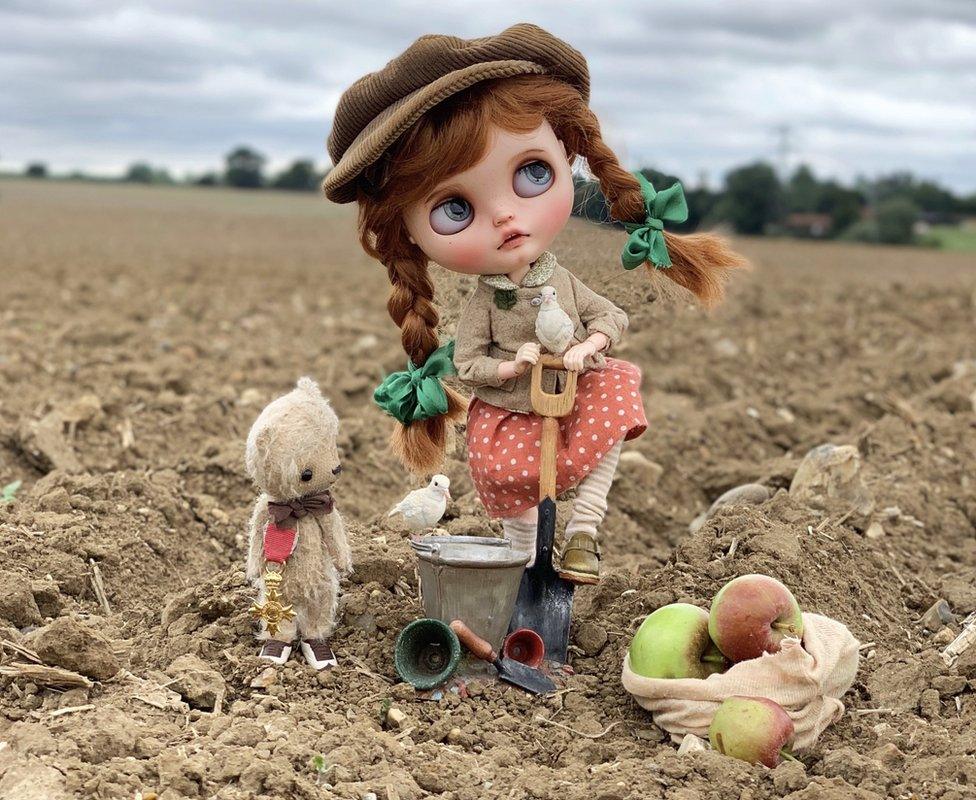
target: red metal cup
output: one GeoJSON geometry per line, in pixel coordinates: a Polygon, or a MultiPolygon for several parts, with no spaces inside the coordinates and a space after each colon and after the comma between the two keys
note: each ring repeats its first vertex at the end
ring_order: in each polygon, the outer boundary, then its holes
{"type": "Polygon", "coordinates": [[[542,638],[534,630],[527,628],[521,628],[514,631],[506,637],[503,646],[503,655],[533,668],[540,668],[545,656],[545,647],[542,638]]]}

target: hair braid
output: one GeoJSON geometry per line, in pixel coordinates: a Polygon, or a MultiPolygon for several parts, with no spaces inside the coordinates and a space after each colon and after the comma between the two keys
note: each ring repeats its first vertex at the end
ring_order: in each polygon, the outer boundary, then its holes
{"type": "MultiPolygon", "coordinates": [[[[671,268],[660,270],[675,283],[689,290],[707,307],[715,306],[723,298],[725,281],[733,270],[750,266],[746,259],[731,249],[724,239],[712,234],[678,235],[664,231],[665,242],[672,262],[671,268]]],[[[639,183],[632,174],[623,169],[616,156],[603,140],[598,119],[588,107],[584,106],[577,112],[582,134],[578,152],[586,158],[590,169],[598,180],[602,191],[608,201],[613,218],[625,222],[643,222],[645,215],[644,202],[639,183]]],[[[644,262],[649,275],[659,271],[652,264],[644,262]]]]}
{"type": "MultiPolygon", "coordinates": [[[[394,225],[380,227],[372,239],[366,229],[361,230],[360,240],[365,251],[385,264],[391,286],[387,307],[390,316],[400,329],[402,347],[415,366],[422,366],[431,353],[439,346],[437,331],[439,315],[434,304],[434,287],[430,278],[426,256],[415,245],[406,251],[402,244],[406,238],[394,225]]],[[[467,398],[445,384],[448,407],[447,414],[404,425],[397,420],[389,438],[390,449],[403,466],[412,472],[420,474],[434,473],[444,460],[449,425],[463,416],[468,404],[467,398]]]]}
{"type": "Polygon", "coordinates": [[[415,365],[422,365],[438,345],[437,328],[440,316],[433,304],[434,288],[430,278],[426,259],[411,260],[405,261],[395,260],[386,265],[391,287],[391,291],[387,304],[389,315],[401,330],[401,340],[403,348],[415,365]]]}

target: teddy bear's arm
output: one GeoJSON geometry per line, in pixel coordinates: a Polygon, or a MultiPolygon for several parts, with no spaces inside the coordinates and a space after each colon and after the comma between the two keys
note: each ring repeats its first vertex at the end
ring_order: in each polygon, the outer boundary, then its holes
{"type": "Polygon", "coordinates": [[[331,524],[330,530],[324,532],[324,540],[326,548],[340,574],[344,576],[350,574],[353,568],[351,550],[343,518],[336,509],[329,517],[331,524]]]}
{"type": "Polygon", "coordinates": [[[255,581],[260,577],[264,564],[263,548],[264,544],[264,531],[269,519],[267,508],[267,495],[261,494],[255,504],[249,524],[249,548],[247,561],[246,576],[248,580],[255,581]]]}

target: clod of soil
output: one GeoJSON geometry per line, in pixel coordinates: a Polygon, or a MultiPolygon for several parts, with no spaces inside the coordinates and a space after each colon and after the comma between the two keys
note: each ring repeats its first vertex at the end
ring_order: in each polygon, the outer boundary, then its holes
{"type": "Polygon", "coordinates": [[[38,631],[28,640],[41,660],[50,665],[68,669],[97,680],[103,680],[113,677],[119,670],[121,665],[114,653],[109,639],[73,617],[60,617],[38,631]]]}

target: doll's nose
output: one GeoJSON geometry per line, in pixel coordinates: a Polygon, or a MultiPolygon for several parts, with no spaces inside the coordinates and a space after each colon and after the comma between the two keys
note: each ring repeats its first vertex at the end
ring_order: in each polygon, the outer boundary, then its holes
{"type": "Polygon", "coordinates": [[[494,219],[494,223],[496,227],[509,221],[515,216],[511,210],[500,209],[495,212],[494,219]]]}

